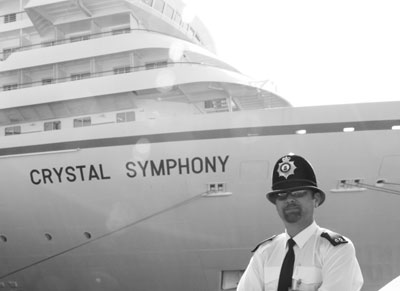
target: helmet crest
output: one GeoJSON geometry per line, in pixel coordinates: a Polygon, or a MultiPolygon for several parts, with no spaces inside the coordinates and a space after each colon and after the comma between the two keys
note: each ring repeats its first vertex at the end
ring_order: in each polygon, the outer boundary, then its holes
{"type": "Polygon", "coordinates": [[[279,176],[283,176],[286,180],[290,175],[293,175],[294,174],[294,170],[297,168],[292,160],[291,162],[289,156],[286,156],[282,158],[282,161],[279,165],[277,170],[279,174],[279,176]]]}

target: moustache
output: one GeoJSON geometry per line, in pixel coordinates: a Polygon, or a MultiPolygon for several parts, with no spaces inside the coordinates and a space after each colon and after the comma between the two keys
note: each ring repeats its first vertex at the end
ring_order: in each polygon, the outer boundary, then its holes
{"type": "Polygon", "coordinates": [[[287,205],[282,209],[287,210],[300,208],[300,206],[295,203],[291,203],[287,205]]]}

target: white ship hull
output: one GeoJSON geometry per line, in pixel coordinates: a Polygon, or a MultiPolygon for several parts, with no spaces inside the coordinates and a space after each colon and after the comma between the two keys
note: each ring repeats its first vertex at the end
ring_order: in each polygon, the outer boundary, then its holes
{"type": "Polygon", "coordinates": [[[307,156],[316,169],[320,187],[327,191],[327,202],[317,210],[318,223],[350,237],[354,241],[365,280],[364,290],[376,290],[400,272],[400,246],[397,234],[400,156],[400,131],[391,128],[398,124],[398,103],[374,104],[280,109],[218,114],[186,118],[183,124],[179,118],[129,124],[84,128],[59,135],[44,133],[33,142],[27,135],[9,137],[0,150],[0,174],[2,189],[1,233],[7,241],[1,242],[0,283],[6,286],[16,285],[23,290],[221,290],[221,272],[244,269],[251,255],[250,250],[257,242],[283,230],[273,206],[264,198],[270,186],[270,174],[275,160],[284,153],[293,152],[307,156]],[[370,189],[380,180],[396,184],[370,189]],[[355,127],[355,132],[343,132],[343,128],[355,127]],[[302,129],[308,130],[306,134],[295,134],[302,129]],[[212,184],[216,184],[215,191],[209,191],[212,184]]]}

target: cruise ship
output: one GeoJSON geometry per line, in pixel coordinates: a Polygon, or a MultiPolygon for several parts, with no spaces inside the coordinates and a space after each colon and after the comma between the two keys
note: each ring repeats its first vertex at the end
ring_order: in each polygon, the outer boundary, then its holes
{"type": "Polygon", "coordinates": [[[275,160],[290,151],[307,157],[316,169],[320,187],[326,190],[328,200],[317,211],[317,223],[351,238],[355,245],[365,281],[363,291],[377,290],[400,274],[400,235],[397,230],[400,223],[400,102],[391,102],[294,108],[286,100],[240,72],[217,57],[211,36],[200,20],[184,21],[184,3],[177,0],[0,0],[0,290],[37,291],[63,290],[88,291],[102,290],[173,291],[181,290],[216,291],[234,290],[251,256],[251,250],[259,241],[282,231],[283,227],[272,205],[265,198],[275,160]]]}

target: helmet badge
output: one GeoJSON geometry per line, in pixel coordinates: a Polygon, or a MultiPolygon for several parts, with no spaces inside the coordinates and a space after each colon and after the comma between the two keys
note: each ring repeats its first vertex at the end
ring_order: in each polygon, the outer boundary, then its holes
{"type": "Polygon", "coordinates": [[[279,163],[277,172],[279,173],[279,176],[283,176],[286,180],[290,175],[294,175],[294,171],[297,167],[295,165],[293,161],[290,161],[290,157],[287,156],[282,158],[282,161],[283,162],[279,163]]]}

